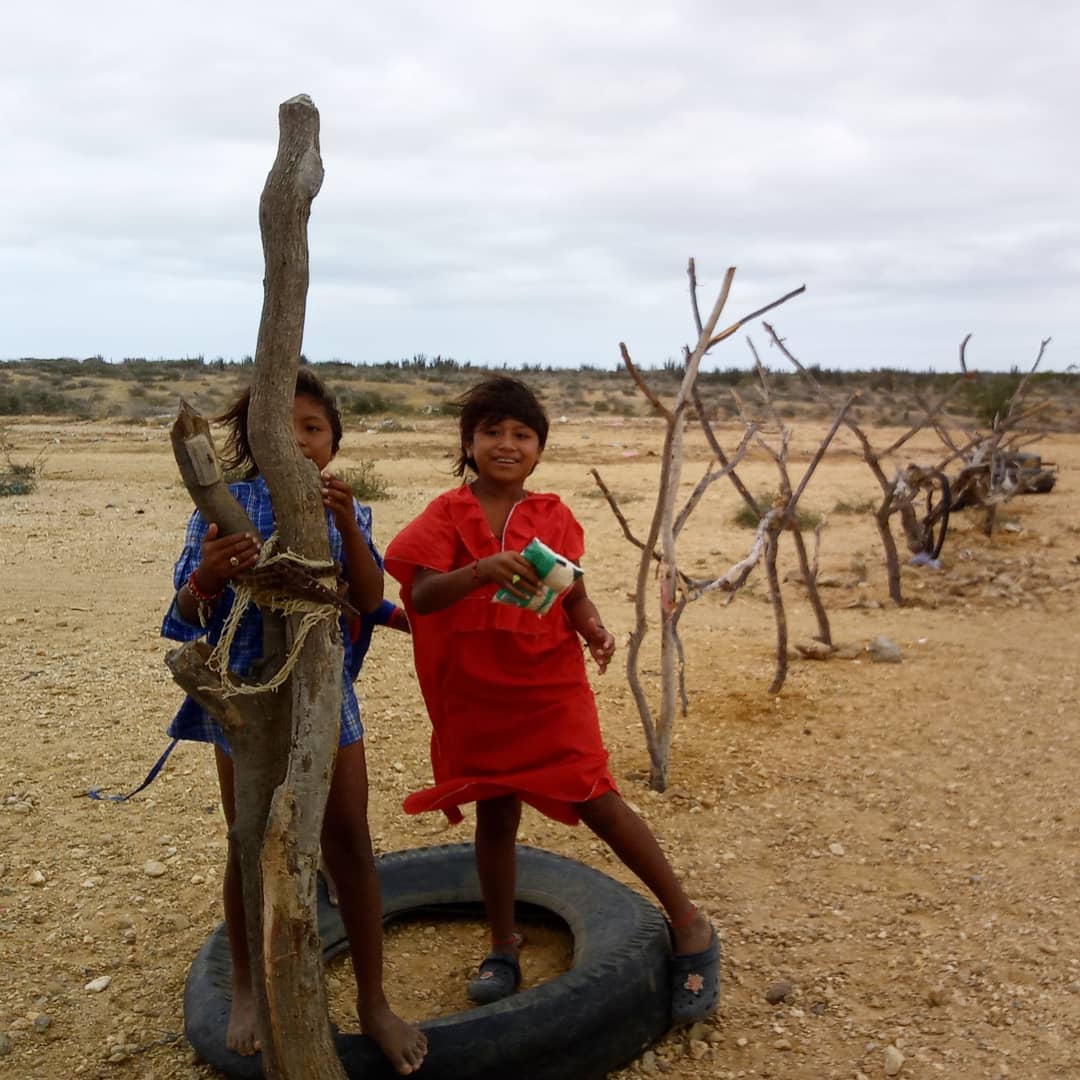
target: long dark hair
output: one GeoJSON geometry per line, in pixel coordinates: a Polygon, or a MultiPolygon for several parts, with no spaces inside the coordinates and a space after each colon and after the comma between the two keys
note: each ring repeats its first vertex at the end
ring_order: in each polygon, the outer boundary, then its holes
{"type": "Polygon", "coordinates": [[[511,419],[527,425],[537,433],[541,452],[545,448],[549,427],[548,418],[536,395],[527,385],[510,377],[496,376],[475,385],[453,403],[460,411],[459,427],[460,435],[459,454],[453,469],[455,475],[464,476],[466,469],[477,471],[476,462],[466,448],[476,429],[486,423],[496,423],[505,419],[511,419]]]}
{"type": "MultiPolygon", "coordinates": [[[[251,396],[250,385],[226,412],[214,418],[216,422],[226,425],[228,432],[221,458],[221,465],[226,472],[240,472],[244,479],[252,479],[259,471],[253,456],[248,436],[248,418],[251,396]]],[[[336,455],[344,432],[339,410],[334,396],[314,372],[302,366],[298,371],[294,396],[307,396],[319,402],[326,412],[332,431],[332,453],[336,455]]]]}

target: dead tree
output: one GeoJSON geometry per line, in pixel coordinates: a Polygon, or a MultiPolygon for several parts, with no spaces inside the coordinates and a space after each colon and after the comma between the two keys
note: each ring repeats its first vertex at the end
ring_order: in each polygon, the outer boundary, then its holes
{"type": "Polygon", "coordinates": [[[1033,365],[1020,381],[1007,403],[1003,412],[994,416],[989,435],[976,439],[965,457],[966,467],[962,477],[964,493],[971,492],[972,498],[985,508],[983,531],[986,536],[992,535],[998,506],[1023,489],[1023,472],[1016,459],[1021,447],[1042,439],[1042,433],[1032,436],[1020,427],[1024,421],[1049,406],[1050,402],[1041,402],[1028,409],[1020,410],[1031,380],[1038,368],[1051,338],[1042,340],[1033,365]]]}
{"type": "MultiPolygon", "coordinates": [[[[939,426],[939,419],[947,403],[963,384],[967,376],[965,350],[971,334],[964,338],[960,348],[961,376],[935,401],[923,406],[923,416],[883,450],[875,449],[866,433],[855,419],[848,416],[843,421],[859,443],[864,459],[880,488],[882,497],[874,516],[885,557],[890,598],[898,605],[903,604],[899,556],[891,528],[891,517],[912,505],[912,486],[905,488],[900,474],[888,477],[882,462],[892,456],[924,428],[939,426]]],[[[793,355],[772,325],[766,322],[763,326],[774,344],[782,354],[810,384],[819,398],[833,404],[833,399],[812,373],[793,355]]],[[[908,535],[914,539],[916,533],[911,531],[908,535]]]]}
{"type": "MultiPolygon", "coordinates": [[[[678,697],[686,710],[684,653],[677,625],[687,603],[716,590],[733,593],[742,586],[762,557],[775,570],[775,538],[791,521],[798,501],[827,444],[827,438],[799,485],[785,505],[767,509],[761,519],[750,554],[723,576],[695,581],[678,568],[677,538],[709,486],[726,475],[753,505],[753,497],[733,472],[758,428],[748,423],[738,449],[729,456],[722,451],[695,388],[701,362],[708,351],[753,319],[804,291],[802,286],[718,332],[716,328],[728,298],[736,269],[729,267],[718,297],[707,320],[701,319],[697,303],[694,259],[689,264],[691,304],[697,333],[696,346],[684,349],[684,373],[672,404],[663,402],[636,367],[625,344],[620,345],[623,362],[636,385],[665,423],[658,491],[648,533],[644,541],[635,536],[617,502],[595,468],[592,473],[628,539],[640,550],[635,596],[635,621],[627,653],[627,676],[643,727],[650,759],[650,785],[657,791],[666,790],[671,741],[678,697]],[[683,463],[683,441],[688,414],[692,403],[715,456],[684,505],[675,511],[683,463]],[[659,601],[661,677],[659,710],[655,720],[641,679],[640,653],[650,625],[647,612],[650,578],[659,576],[659,601]]],[[[778,635],[786,641],[786,629],[782,630],[783,610],[774,606],[778,621],[778,635]]]]}
{"type": "MultiPolygon", "coordinates": [[[[826,646],[832,646],[831,629],[817,584],[821,526],[816,527],[814,558],[810,560],[797,513],[793,512],[786,517],[786,528],[790,531],[800,567],[800,576],[818,624],[816,639],[826,646]]],[[[765,369],[751,340],[746,338],[755,362],[755,370],[759,380],[759,394],[780,437],[780,447],[776,448],[759,435],[758,443],[774,461],[778,469],[780,499],[785,506],[792,498],[794,491],[789,474],[787,456],[791,433],[783,421],[774,403],[771,389],[765,369]]],[[[760,520],[764,515],[751,498],[748,506],[760,520]]],[[[775,688],[769,692],[778,692],[783,681],[778,670],[775,688]]],[[[845,414],[858,395],[850,397],[841,415],[845,414]]],[[[822,452],[835,433],[835,427],[821,447],[822,452]]],[[[733,392],[741,414],[743,407],[738,395],[733,392]]],[[[781,651],[786,658],[786,646],[782,651],[778,642],[778,661],[781,651]]]]}
{"type": "MultiPolygon", "coordinates": [[[[199,641],[170,653],[169,663],[177,681],[219,720],[231,741],[236,783],[236,826],[264,1074],[271,1080],[342,1080],[345,1076],[330,1034],[316,915],[315,887],[320,835],[340,724],[342,649],[334,606],[326,604],[322,616],[301,632],[301,616],[264,608],[264,665],[245,680],[230,679],[243,691],[235,694],[207,664],[209,646],[199,641]],[[277,669],[288,651],[292,668],[280,692],[247,694],[277,669]],[[290,648],[303,638],[298,652],[290,648]]],[[[278,526],[278,547],[333,575],[317,470],[296,448],[291,416],[304,324],[308,278],[307,222],[324,174],[319,149],[319,115],[310,98],[302,94],[280,105],[278,152],[260,199],[260,222],[265,260],[264,301],[257,342],[248,434],[255,459],[268,484],[278,526]]],[[[173,437],[181,472],[198,508],[225,533],[254,530],[223,484],[206,423],[183,407],[173,437]]]]}

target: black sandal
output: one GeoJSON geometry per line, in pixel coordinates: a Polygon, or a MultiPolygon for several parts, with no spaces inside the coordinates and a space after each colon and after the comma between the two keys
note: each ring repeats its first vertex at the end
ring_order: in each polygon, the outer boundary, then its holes
{"type": "Polygon", "coordinates": [[[719,939],[713,927],[712,938],[705,950],[691,954],[673,954],[671,963],[672,983],[672,1020],[674,1024],[683,1024],[703,1019],[715,1010],[719,1000],[720,964],[719,939]]]}
{"type": "MultiPolygon", "coordinates": [[[[515,992],[521,981],[521,972],[519,963],[515,954],[496,947],[480,964],[478,976],[468,982],[467,997],[476,1004],[489,1004],[509,996],[515,992]]],[[[515,933],[509,944],[511,948],[520,949],[524,940],[521,934],[515,933]]]]}

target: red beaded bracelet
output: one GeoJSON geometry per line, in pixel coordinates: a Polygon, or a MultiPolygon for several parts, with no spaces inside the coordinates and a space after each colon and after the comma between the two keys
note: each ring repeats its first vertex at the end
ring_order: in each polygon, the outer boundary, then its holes
{"type": "Polygon", "coordinates": [[[209,603],[219,598],[224,590],[220,589],[217,593],[210,594],[203,591],[199,587],[196,580],[196,570],[192,570],[187,582],[189,590],[198,602],[203,603],[209,603]]]}

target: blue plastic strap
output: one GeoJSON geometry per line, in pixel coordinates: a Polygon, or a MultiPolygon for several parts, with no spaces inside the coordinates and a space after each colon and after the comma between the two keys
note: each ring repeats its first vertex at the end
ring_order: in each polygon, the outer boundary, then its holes
{"type": "Polygon", "coordinates": [[[140,785],[126,794],[108,795],[104,794],[102,788],[90,788],[84,795],[96,801],[106,801],[121,802],[126,801],[142,791],[154,781],[162,769],[170,755],[180,740],[174,738],[154,765],[140,785]]]}

